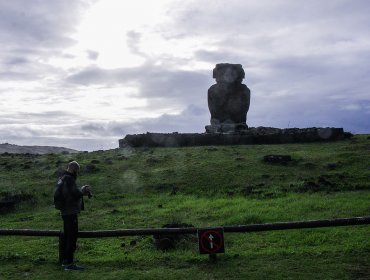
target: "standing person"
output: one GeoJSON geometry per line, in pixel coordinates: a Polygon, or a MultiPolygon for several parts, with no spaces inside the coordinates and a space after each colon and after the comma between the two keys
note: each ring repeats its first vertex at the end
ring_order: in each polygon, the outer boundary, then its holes
{"type": "Polygon", "coordinates": [[[71,161],[68,165],[67,169],[59,180],[58,184],[62,182],[62,192],[64,199],[64,203],[60,210],[64,225],[64,236],[62,244],[63,248],[62,247],[63,257],[62,264],[65,270],[83,270],[83,267],[79,266],[74,263],[74,253],[76,249],[77,236],[78,232],[78,215],[84,208],[83,196],[86,195],[90,198],[92,195],[90,186],[86,185],[78,188],[76,184],[77,174],[81,166],[75,161],[71,161]]]}

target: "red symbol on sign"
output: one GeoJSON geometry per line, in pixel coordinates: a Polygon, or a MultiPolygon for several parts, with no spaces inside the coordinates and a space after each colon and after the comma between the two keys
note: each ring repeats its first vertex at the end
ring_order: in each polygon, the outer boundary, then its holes
{"type": "Polygon", "coordinates": [[[201,254],[209,254],[224,253],[224,244],[223,229],[221,228],[213,228],[211,229],[204,229],[198,230],[198,234],[199,248],[201,254]]]}

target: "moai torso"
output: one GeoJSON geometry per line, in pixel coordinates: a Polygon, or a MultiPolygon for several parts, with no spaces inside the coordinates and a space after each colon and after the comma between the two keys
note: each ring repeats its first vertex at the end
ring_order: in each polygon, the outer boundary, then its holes
{"type": "Polygon", "coordinates": [[[208,105],[211,115],[211,125],[206,127],[206,132],[237,132],[247,128],[246,119],[250,103],[250,91],[248,87],[241,83],[245,75],[243,68],[240,64],[229,64],[225,63],[223,64],[217,64],[215,69],[213,71],[213,76],[216,80],[217,84],[211,86],[208,91],[208,105]]]}

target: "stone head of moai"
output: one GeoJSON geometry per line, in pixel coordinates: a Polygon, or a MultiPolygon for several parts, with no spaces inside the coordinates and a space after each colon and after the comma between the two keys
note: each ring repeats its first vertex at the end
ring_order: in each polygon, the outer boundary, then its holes
{"type": "Polygon", "coordinates": [[[246,76],[241,64],[237,64],[221,63],[222,64],[217,64],[213,71],[213,78],[215,78],[217,83],[211,86],[208,91],[208,105],[211,115],[210,125],[206,126],[206,131],[209,133],[231,133],[243,131],[248,128],[246,122],[247,114],[250,104],[250,90],[242,81],[246,76]]]}
{"type": "Polygon", "coordinates": [[[241,83],[244,78],[245,78],[245,74],[244,69],[243,69],[241,64],[237,64],[221,63],[222,64],[217,64],[215,68],[213,70],[213,78],[217,80],[215,81],[218,83],[241,83]]]}

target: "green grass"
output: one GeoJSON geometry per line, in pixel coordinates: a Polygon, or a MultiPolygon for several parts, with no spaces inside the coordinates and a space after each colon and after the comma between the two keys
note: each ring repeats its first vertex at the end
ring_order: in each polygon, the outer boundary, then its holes
{"type": "MultiPolygon", "coordinates": [[[[86,200],[86,210],[79,216],[80,230],[117,229],[159,227],[168,223],[185,223],[201,227],[318,219],[324,219],[370,215],[370,141],[367,135],[357,135],[353,139],[339,142],[305,144],[170,148],[124,150],[120,149],[73,155],[0,155],[0,197],[18,196],[22,201],[13,212],[0,214],[0,228],[62,229],[61,218],[52,205],[52,196],[58,169],[63,169],[69,160],[75,159],[81,163],[82,170],[78,180],[80,185],[88,183],[93,186],[95,196],[90,200],[86,200]],[[262,159],[266,154],[290,154],[293,160],[286,165],[264,163],[262,159]],[[97,170],[88,173],[84,168],[93,161],[97,170]]],[[[96,239],[79,239],[77,257],[88,269],[82,273],[64,272],[57,263],[58,256],[58,239],[52,238],[0,236],[0,279],[225,279],[370,279],[370,226],[352,226],[345,227],[292,230],[241,234],[225,233],[226,254],[219,255],[217,264],[210,263],[207,256],[199,255],[196,236],[182,236],[174,249],[166,251],[156,250],[151,236],[143,236],[96,239]]]]}

